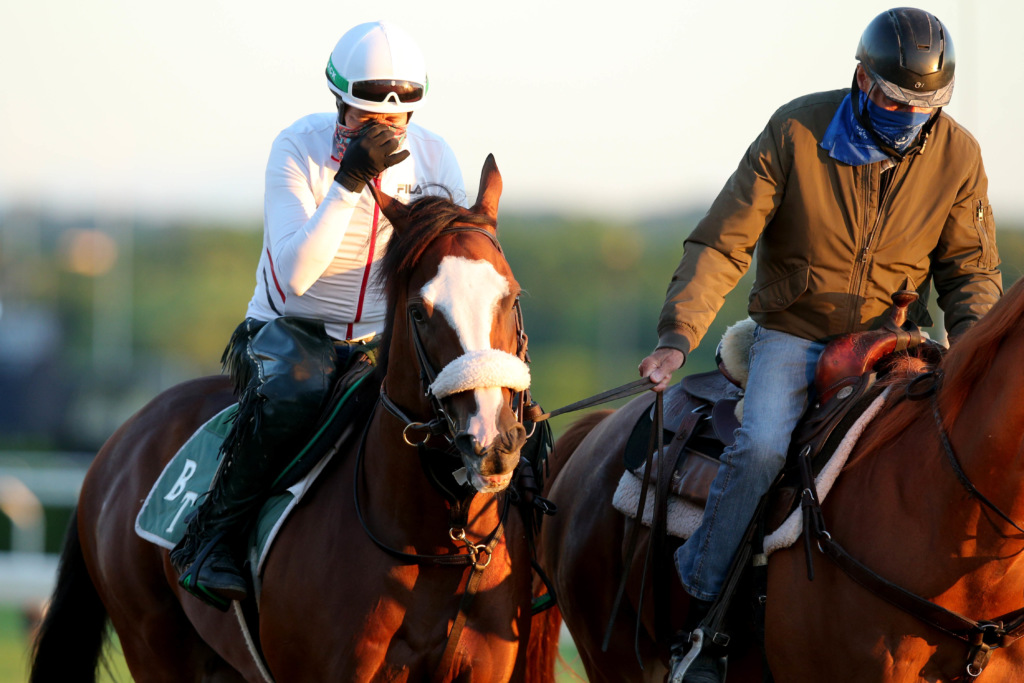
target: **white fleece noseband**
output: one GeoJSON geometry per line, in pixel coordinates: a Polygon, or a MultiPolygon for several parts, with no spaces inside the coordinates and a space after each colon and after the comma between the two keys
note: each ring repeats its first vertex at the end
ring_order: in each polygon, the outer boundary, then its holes
{"type": "Polygon", "coordinates": [[[439,399],[463,391],[506,387],[516,391],[526,390],[530,384],[530,373],[527,365],[517,357],[507,352],[491,348],[490,337],[494,312],[500,299],[509,294],[509,282],[490,262],[449,255],[442,260],[436,276],[423,286],[420,296],[443,314],[457,335],[464,351],[441,370],[429,389],[439,399]]]}
{"type": "Polygon", "coordinates": [[[442,369],[428,389],[438,400],[460,392],[473,392],[477,406],[475,411],[466,417],[464,429],[484,449],[489,448],[503,433],[500,416],[506,408],[502,388],[521,391],[530,387],[529,367],[515,355],[491,347],[491,332],[500,301],[510,295],[510,282],[491,262],[447,254],[441,261],[436,275],[419,290],[422,299],[443,315],[458,338],[463,352],[442,369]]]}
{"type": "Polygon", "coordinates": [[[514,391],[523,391],[530,386],[530,372],[528,366],[520,359],[512,354],[496,349],[472,350],[456,358],[444,367],[429,388],[433,395],[440,399],[459,392],[482,388],[508,388],[514,391]]]}

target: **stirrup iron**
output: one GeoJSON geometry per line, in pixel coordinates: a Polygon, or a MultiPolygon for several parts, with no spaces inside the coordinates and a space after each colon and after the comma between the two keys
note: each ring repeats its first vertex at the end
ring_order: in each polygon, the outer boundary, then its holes
{"type": "Polygon", "coordinates": [[[673,663],[668,679],[668,683],[682,683],[684,676],[694,661],[699,655],[703,647],[704,641],[704,632],[702,628],[698,626],[689,634],[689,641],[691,645],[685,656],[673,663]]]}

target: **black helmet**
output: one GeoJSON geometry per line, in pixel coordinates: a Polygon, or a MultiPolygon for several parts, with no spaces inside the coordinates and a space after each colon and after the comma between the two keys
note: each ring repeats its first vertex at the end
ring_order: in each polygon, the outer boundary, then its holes
{"type": "Polygon", "coordinates": [[[878,15],[864,30],[857,49],[856,57],[868,71],[868,74],[887,97],[902,104],[921,107],[942,107],[950,101],[954,84],[955,52],[947,29],[937,17],[923,10],[912,8],[895,8],[878,15]]]}

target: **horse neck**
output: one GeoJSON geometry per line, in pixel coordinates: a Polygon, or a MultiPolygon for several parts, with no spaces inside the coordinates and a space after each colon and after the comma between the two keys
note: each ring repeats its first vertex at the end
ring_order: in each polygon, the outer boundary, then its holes
{"type": "MultiPolygon", "coordinates": [[[[962,409],[951,424],[946,420],[953,449],[974,486],[1024,528],[1024,402],[1021,398],[1021,385],[1024,379],[1021,369],[1024,362],[1024,343],[1003,343],[986,373],[971,385],[962,409]]],[[[1007,524],[999,525],[1018,535],[1022,535],[1007,524]]]]}
{"type": "MultiPolygon", "coordinates": [[[[1024,535],[974,496],[969,494],[955,471],[951,456],[941,438],[932,409],[929,404],[912,429],[916,442],[925,445],[903,462],[902,476],[911,478],[918,493],[918,509],[906,512],[917,517],[918,531],[928,534],[931,557],[949,559],[930,566],[935,588],[944,583],[951,599],[963,602],[950,606],[985,618],[1019,608],[1024,581],[1024,535]]],[[[985,373],[971,383],[960,413],[953,414],[953,391],[939,393],[939,404],[951,449],[970,484],[1017,524],[1024,528],[1024,442],[1024,403],[1019,398],[1019,381],[1005,381],[1019,376],[1023,354],[999,352],[985,373]]]]}

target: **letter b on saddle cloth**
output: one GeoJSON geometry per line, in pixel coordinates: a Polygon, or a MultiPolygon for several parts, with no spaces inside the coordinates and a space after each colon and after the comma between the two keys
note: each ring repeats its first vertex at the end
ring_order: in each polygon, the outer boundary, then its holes
{"type": "MultiPolygon", "coordinates": [[[[653,410],[645,411],[629,436],[624,456],[626,470],[612,503],[621,512],[636,519],[640,500],[644,497],[643,524],[654,527],[655,532],[687,539],[699,525],[712,481],[716,476],[722,451],[734,442],[734,431],[740,424],[743,389],[733,377],[746,377],[746,368],[725,368],[720,361],[719,371],[689,375],[665,392],[664,409],[663,456],[656,452],[651,459],[650,483],[668,481],[664,495],[642,494],[642,482],[650,451],[653,410]],[[662,462],[669,463],[672,476],[665,478],[658,475],[662,462]]],[[[846,335],[828,343],[817,365],[814,387],[816,396],[794,433],[786,466],[762,508],[763,521],[758,523],[761,533],[775,529],[796,506],[801,485],[800,465],[809,466],[812,478],[823,468],[851,426],[881,392],[876,379],[888,372],[898,357],[912,354],[930,362],[938,362],[942,347],[924,337],[916,325],[906,318],[907,307],[917,298],[916,292],[901,291],[893,296],[894,306],[888,320],[878,329],[846,335]]],[[[723,337],[723,346],[749,350],[754,324],[749,319],[730,327],[723,337]]],[[[670,565],[665,539],[651,538],[654,553],[660,545],[665,556],[654,561],[654,566],[670,565]]],[[[654,580],[654,605],[667,604],[667,596],[658,596],[659,581],[654,580]]],[[[742,352],[725,355],[746,357],[742,352]]]]}
{"type": "MultiPolygon", "coordinates": [[[[342,443],[356,436],[377,395],[376,389],[367,381],[374,368],[378,342],[334,342],[327,337],[321,322],[282,317],[271,325],[243,323],[229,345],[229,351],[248,348],[249,338],[264,330],[282,336],[275,326],[295,328],[298,332],[285,341],[264,342],[257,350],[264,353],[268,343],[278,350],[291,346],[333,357],[339,376],[328,376],[324,382],[329,383],[320,406],[302,405],[309,412],[308,425],[284,434],[297,444],[284,451],[284,456],[266,476],[266,490],[245,524],[248,542],[247,553],[254,574],[258,574],[283,520],[300,501],[313,482],[342,443]]],[[[218,471],[224,464],[224,445],[230,439],[240,417],[240,403],[233,403],[200,427],[167,464],[145,500],[136,519],[135,528],[137,535],[161,547],[173,549],[184,535],[188,517],[210,489],[218,471]]],[[[245,387],[248,381],[245,370],[236,370],[237,363],[227,363],[238,386],[245,387]]]]}

